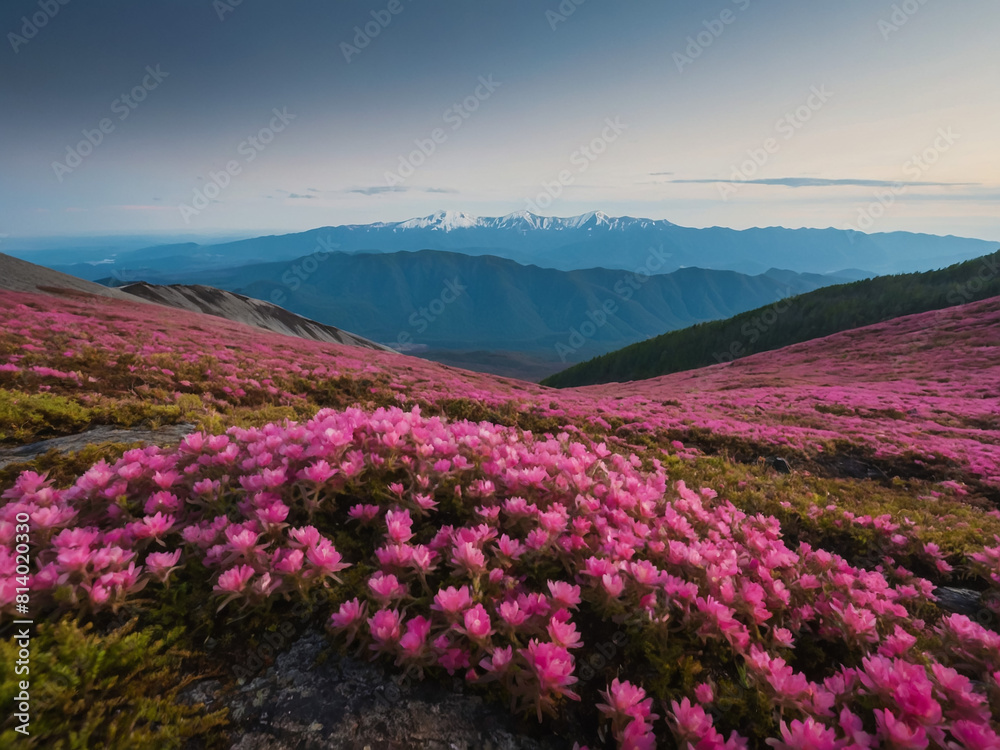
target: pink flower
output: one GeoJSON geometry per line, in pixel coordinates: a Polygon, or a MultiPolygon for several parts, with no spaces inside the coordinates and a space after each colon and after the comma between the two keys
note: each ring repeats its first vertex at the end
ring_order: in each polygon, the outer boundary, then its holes
{"type": "Polygon", "coordinates": [[[404,657],[415,658],[426,653],[427,640],[431,629],[431,621],[421,616],[416,616],[407,622],[407,629],[405,634],[400,638],[399,645],[402,652],[400,659],[404,657]]]}
{"type": "Polygon", "coordinates": [[[772,631],[772,635],[776,644],[788,648],[792,647],[794,643],[794,638],[792,632],[785,628],[774,628],[772,631]]]}
{"type": "Polygon", "coordinates": [[[624,582],[621,576],[617,574],[604,574],[601,579],[604,590],[611,599],[618,599],[624,590],[624,582]]]}
{"type": "Polygon", "coordinates": [[[620,750],[656,750],[657,744],[655,735],[649,723],[640,717],[631,721],[620,735],[620,750]]]}
{"type": "Polygon", "coordinates": [[[380,651],[388,650],[399,641],[401,633],[400,623],[401,619],[398,611],[382,609],[375,613],[373,617],[368,619],[369,630],[374,643],[369,647],[373,650],[380,651]]]}
{"type": "Polygon", "coordinates": [[[695,694],[696,698],[700,704],[708,704],[713,702],[714,698],[713,688],[708,682],[698,685],[695,689],[695,694]]]}
{"type": "Polygon", "coordinates": [[[349,563],[344,563],[340,554],[329,540],[321,539],[316,545],[307,551],[306,558],[313,567],[313,573],[321,578],[330,577],[340,583],[341,581],[336,573],[351,566],[349,563]]]}
{"type": "Polygon", "coordinates": [[[482,604],[478,603],[464,612],[464,628],[460,628],[461,632],[465,633],[471,640],[478,642],[482,642],[489,638],[494,632],[491,626],[491,622],[488,614],[482,604]]]}
{"type": "Polygon", "coordinates": [[[234,552],[251,559],[256,549],[256,545],[260,535],[248,529],[237,526],[232,526],[227,528],[225,532],[228,542],[228,547],[234,552]]]}
{"type": "Polygon", "coordinates": [[[659,717],[651,713],[652,698],[646,698],[645,690],[627,681],[621,681],[615,677],[607,690],[600,692],[606,703],[596,705],[600,712],[610,718],[623,717],[654,720],[659,717]]]}
{"type": "Polygon", "coordinates": [[[412,520],[407,510],[395,511],[389,510],[385,516],[387,525],[389,541],[394,544],[406,544],[413,536],[412,529],[412,520]]]}
{"type": "Polygon", "coordinates": [[[359,521],[364,525],[371,523],[381,510],[378,505],[370,505],[358,504],[350,508],[348,514],[351,519],[359,521]]]}
{"type": "Polygon", "coordinates": [[[547,631],[552,642],[558,645],[568,649],[580,648],[583,644],[579,633],[576,628],[574,623],[570,621],[568,611],[562,610],[552,617],[549,622],[547,627],[547,631]]]}
{"type": "Polygon", "coordinates": [[[175,526],[175,518],[171,515],[165,515],[159,512],[152,516],[145,516],[135,528],[133,533],[139,538],[151,538],[159,540],[175,526]]]}
{"type": "Polygon", "coordinates": [[[300,473],[300,477],[316,484],[321,485],[325,483],[338,472],[338,469],[329,465],[326,460],[320,460],[304,469],[300,473]]]}
{"type": "Polygon", "coordinates": [[[298,573],[302,569],[304,562],[304,552],[300,549],[282,549],[277,551],[273,565],[274,569],[278,572],[293,575],[298,573]]]}
{"type": "Polygon", "coordinates": [[[513,659],[513,651],[511,646],[506,646],[508,647],[495,649],[490,658],[481,660],[479,666],[487,672],[502,674],[506,671],[513,659]]]}
{"type": "Polygon", "coordinates": [[[689,699],[685,696],[680,702],[672,701],[670,705],[672,710],[670,718],[676,737],[680,743],[696,743],[712,729],[713,722],[711,717],[707,715],[701,705],[692,705],[689,699]]]}
{"type": "Polygon", "coordinates": [[[359,599],[355,599],[342,603],[338,612],[331,615],[331,626],[338,629],[347,629],[357,626],[364,616],[367,605],[359,603],[359,599]]]}
{"type": "Polygon", "coordinates": [[[790,725],[783,721],[780,723],[782,740],[769,739],[765,742],[777,750],[837,750],[842,746],[837,740],[836,732],[820,723],[809,717],[805,721],[793,720],[790,725]]]}
{"type": "Polygon", "coordinates": [[[148,554],[145,560],[145,565],[147,569],[155,578],[161,582],[166,583],[169,574],[178,567],[178,562],[182,551],[178,549],[172,552],[159,552],[148,554]]]}
{"type": "Polygon", "coordinates": [[[480,549],[470,542],[456,544],[451,561],[455,567],[466,570],[470,575],[477,575],[481,573],[485,570],[485,559],[484,555],[480,549]]]}
{"type": "Polygon", "coordinates": [[[913,728],[904,722],[899,720],[887,709],[876,709],[874,712],[879,736],[887,742],[896,750],[924,750],[928,745],[925,730],[921,727],[913,728]]]}
{"type": "Polygon", "coordinates": [[[390,601],[399,599],[403,597],[407,594],[407,590],[406,586],[400,583],[395,575],[377,572],[368,580],[368,585],[375,596],[383,606],[387,605],[390,601]]]}
{"type": "Polygon", "coordinates": [[[570,697],[579,701],[579,697],[567,687],[577,682],[577,678],[573,676],[574,660],[566,649],[551,643],[541,642],[533,638],[526,649],[521,649],[519,653],[525,657],[529,667],[533,672],[539,684],[539,693],[543,696],[547,693],[552,692],[570,697]]]}
{"type": "Polygon", "coordinates": [[[321,538],[319,531],[314,526],[308,526],[301,528],[293,528],[288,531],[289,536],[293,541],[293,546],[306,548],[313,547],[318,543],[321,538]]]}
{"type": "Polygon", "coordinates": [[[183,505],[176,495],[165,491],[161,491],[152,494],[144,505],[144,511],[148,516],[160,511],[171,513],[178,511],[183,505]]]}
{"type": "Polygon", "coordinates": [[[497,547],[502,555],[513,560],[517,560],[523,553],[524,549],[522,543],[516,539],[510,538],[507,534],[503,534],[497,542],[497,547]]]}
{"type": "Polygon", "coordinates": [[[460,588],[450,587],[438,591],[434,599],[434,604],[431,605],[431,609],[445,613],[449,618],[453,618],[471,605],[471,597],[467,585],[460,588]]]}
{"type": "Polygon", "coordinates": [[[248,565],[241,565],[228,569],[219,576],[218,581],[214,589],[219,592],[234,593],[242,592],[245,588],[246,584],[254,574],[253,568],[248,565]]]}
{"type": "Polygon", "coordinates": [[[425,574],[433,570],[436,565],[434,561],[438,554],[430,550],[424,545],[418,545],[412,548],[412,552],[410,560],[410,565],[420,573],[425,574]]]}
{"type": "Polygon", "coordinates": [[[560,581],[553,581],[549,580],[547,583],[553,602],[556,607],[571,609],[576,609],[581,601],[581,590],[579,586],[560,581]]]}
{"type": "Polygon", "coordinates": [[[513,628],[517,628],[525,622],[527,618],[526,613],[520,610],[519,604],[515,601],[504,601],[499,606],[498,611],[502,619],[513,628]]]}

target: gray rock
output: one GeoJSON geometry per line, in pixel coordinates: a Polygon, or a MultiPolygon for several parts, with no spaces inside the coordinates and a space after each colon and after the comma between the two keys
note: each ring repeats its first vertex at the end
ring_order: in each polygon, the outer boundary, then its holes
{"type": "Polygon", "coordinates": [[[521,725],[505,706],[488,703],[471,690],[465,692],[460,679],[451,688],[430,682],[404,681],[399,685],[378,665],[327,652],[325,661],[319,657],[330,650],[323,636],[311,633],[298,640],[261,675],[226,694],[218,682],[202,682],[185,691],[184,700],[205,703],[212,711],[227,705],[233,730],[231,734],[232,750],[407,750],[419,748],[429,750],[569,750],[573,743],[547,735],[539,726],[521,725]]]}
{"type": "Polygon", "coordinates": [[[14,463],[27,462],[52,450],[64,453],[76,452],[89,445],[109,442],[120,443],[130,443],[141,442],[163,446],[169,446],[177,443],[194,430],[194,425],[181,423],[153,430],[149,429],[128,429],[109,426],[99,426],[78,434],[54,438],[18,447],[0,449],[0,469],[14,463]]]}
{"type": "Polygon", "coordinates": [[[934,590],[934,594],[937,599],[937,603],[939,607],[948,611],[972,617],[976,617],[984,608],[981,601],[981,593],[973,590],[948,587],[939,587],[934,590]]]}

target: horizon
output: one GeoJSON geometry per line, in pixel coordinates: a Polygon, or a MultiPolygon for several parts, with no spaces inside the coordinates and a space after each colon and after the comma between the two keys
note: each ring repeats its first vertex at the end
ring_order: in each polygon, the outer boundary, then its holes
{"type": "MultiPolygon", "coordinates": [[[[199,240],[225,242],[271,236],[295,235],[326,228],[357,227],[384,225],[389,226],[433,218],[442,214],[459,214],[473,219],[492,220],[511,218],[526,214],[538,218],[562,221],[578,219],[598,213],[609,219],[632,219],[637,221],[666,222],[682,228],[695,229],[725,229],[736,231],[781,229],[790,230],[845,231],[844,227],[820,226],[755,225],[741,227],[718,225],[692,226],[675,222],[668,218],[657,218],[649,216],[616,215],[595,209],[572,215],[537,214],[524,210],[515,211],[500,215],[482,215],[460,210],[441,209],[424,215],[395,219],[386,219],[362,223],[331,223],[295,228],[255,228],[239,232],[218,228],[184,231],[168,229],[133,231],[94,230],[78,232],[25,234],[17,233],[0,233],[0,253],[4,252],[3,243],[8,240],[25,240],[40,241],[49,240],[130,238],[153,237],[188,238],[192,242],[199,240]]],[[[917,230],[899,229],[895,230],[866,231],[858,230],[861,234],[905,233],[945,237],[949,236],[1000,243],[1000,233],[995,237],[968,235],[942,234],[917,230]]]]}
{"type": "Polygon", "coordinates": [[[452,2],[424,8],[400,0],[319,7],[297,1],[275,6],[181,0],[163,8],[112,0],[95,8],[70,2],[45,15],[37,0],[15,0],[0,13],[7,48],[0,52],[0,93],[17,105],[0,115],[11,144],[0,189],[0,237],[281,234],[321,227],[403,221],[449,209],[494,218],[525,209],[545,216],[573,217],[597,207],[611,216],[657,217],[685,227],[854,229],[868,233],[903,231],[1000,241],[1000,101],[982,96],[1000,71],[991,36],[1000,8],[986,0],[972,0],[959,8],[943,4],[878,4],[849,0],[835,7],[801,6],[791,0],[661,4],[645,0],[624,7],[580,0],[467,4],[452,2]]]}

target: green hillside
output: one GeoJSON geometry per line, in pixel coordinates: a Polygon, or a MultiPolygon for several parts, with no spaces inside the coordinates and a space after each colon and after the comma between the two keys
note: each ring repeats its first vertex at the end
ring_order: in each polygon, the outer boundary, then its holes
{"type": "Polygon", "coordinates": [[[1000,295],[1000,256],[999,252],[935,271],[887,276],[819,289],[719,321],[704,323],[664,334],[574,366],[543,381],[546,386],[566,387],[638,380],[711,365],[907,315],[945,308],[1000,295]]]}

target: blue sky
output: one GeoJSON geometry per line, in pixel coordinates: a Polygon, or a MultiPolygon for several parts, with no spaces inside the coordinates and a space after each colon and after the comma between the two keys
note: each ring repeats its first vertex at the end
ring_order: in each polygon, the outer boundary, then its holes
{"type": "Polygon", "coordinates": [[[562,217],[592,210],[659,218],[690,226],[803,226],[922,231],[1000,240],[1000,60],[994,45],[1000,10],[996,0],[808,3],[795,0],[634,1],[420,0],[336,1],[192,0],[8,1],[0,12],[0,134],[0,236],[110,232],[255,232],[404,219],[444,209],[496,216],[527,208],[562,217]]]}

